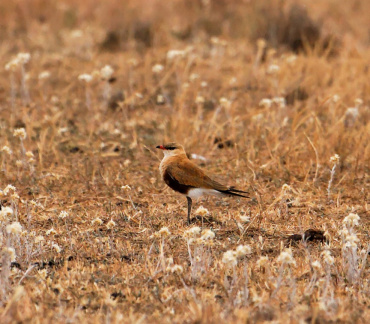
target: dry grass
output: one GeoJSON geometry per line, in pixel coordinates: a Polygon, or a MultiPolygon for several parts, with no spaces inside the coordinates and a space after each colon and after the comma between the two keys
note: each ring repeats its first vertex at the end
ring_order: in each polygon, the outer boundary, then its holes
{"type": "MultiPolygon", "coordinates": [[[[145,5],[137,5],[135,1],[55,1],[19,0],[0,3],[0,67],[0,149],[7,145],[12,152],[0,151],[0,190],[10,184],[16,187],[16,195],[11,189],[1,193],[1,256],[0,294],[1,322],[172,323],[260,322],[264,321],[325,323],[332,322],[366,323],[370,321],[369,268],[366,262],[369,252],[370,88],[368,22],[369,3],[365,1],[327,1],[307,8],[302,27],[292,15],[293,4],[303,5],[306,1],[286,1],[280,10],[281,20],[270,7],[270,1],[230,2],[176,2],[147,1],[145,5]],[[209,210],[208,218],[196,217],[193,224],[213,231],[216,238],[207,240],[196,239],[190,246],[190,257],[186,237],[186,200],[167,189],[159,176],[158,167],[161,156],[153,147],[167,141],[177,141],[185,146],[188,152],[204,156],[206,161],[194,160],[217,179],[251,192],[251,199],[205,199],[195,204],[195,209],[201,205],[209,210]],[[20,52],[29,52],[32,58],[25,64],[26,88],[21,89],[22,75],[18,66],[13,73],[2,68],[20,52]],[[115,71],[110,82],[95,77],[87,86],[77,76],[99,70],[109,63],[115,71]],[[224,253],[241,245],[250,245],[251,252],[237,260],[237,266],[226,265],[224,253]],[[318,28],[314,41],[307,35],[302,35],[296,56],[288,49],[293,47],[285,31],[295,29],[294,41],[307,28],[318,28]],[[309,229],[326,232],[313,241],[289,240],[290,234],[300,234],[309,229]],[[344,218],[352,212],[360,216],[360,226],[348,227],[353,233],[340,232],[344,218]],[[272,103],[271,107],[258,105],[263,98],[285,97],[287,105],[272,103]],[[342,239],[355,232],[359,240],[348,249],[342,239]],[[17,220],[22,225],[21,232],[10,233],[9,225],[17,220]],[[17,128],[25,128],[27,136],[24,140],[12,135],[17,128]],[[256,46],[256,37],[267,37],[266,48],[256,46]],[[174,59],[168,59],[168,50],[185,51],[174,59]],[[167,237],[156,233],[164,226],[171,232],[167,237]],[[162,64],[164,71],[153,73],[152,66],[162,64]],[[38,79],[42,71],[50,71],[50,78],[38,79]],[[14,215],[5,215],[6,207],[13,208],[14,215]],[[335,154],[341,156],[338,163],[329,159],[335,154]],[[284,252],[289,246],[295,262],[284,252]],[[241,216],[250,216],[250,222],[242,223],[241,216]],[[12,261],[12,247],[17,257],[12,261]],[[273,64],[280,68],[275,74],[273,64]]],[[[282,3],[273,1],[272,9],[282,3]]]]}

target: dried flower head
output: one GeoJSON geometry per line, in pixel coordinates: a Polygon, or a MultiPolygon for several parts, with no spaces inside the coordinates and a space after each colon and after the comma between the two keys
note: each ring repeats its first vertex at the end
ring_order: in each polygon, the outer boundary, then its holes
{"type": "Polygon", "coordinates": [[[248,245],[239,245],[236,249],[235,251],[235,255],[237,258],[241,258],[248,254],[251,254],[252,252],[252,248],[248,245]]]}
{"type": "Polygon", "coordinates": [[[58,234],[57,233],[54,229],[55,228],[52,228],[48,230],[47,229],[46,234],[47,236],[52,235],[58,234]]]}
{"type": "Polygon", "coordinates": [[[176,273],[180,274],[183,273],[183,267],[179,265],[170,265],[172,266],[168,266],[166,269],[167,272],[176,273]]]}
{"type": "Polygon", "coordinates": [[[315,271],[318,271],[322,268],[320,262],[316,260],[317,261],[312,262],[312,266],[315,271]]]}
{"type": "Polygon", "coordinates": [[[165,227],[161,228],[158,232],[158,233],[161,237],[165,237],[170,235],[171,234],[168,228],[169,227],[165,227]]]}
{"type": "Polygon", "coordinates": [[[259,103],[259,105],[260,107],[269,108],[272,106],[272,100],[267,98],[263,98],[259,103]]]}
{"type": "Polygon", "coordinates": [[[155,64],[152,68],[152,72],[156,74],[157,74],[161,73],[164,69],[164,66],[160,64],[155,64]]]}
{"type": "Polygon", "coordinates": [[[30,53],[18,53],[17,58],[17,59],[21,65],[25,64],[29,62],[31,56],[30,53]]]}
{"type": "Polygon", "coordinates": [[[36,236],[34,241],[36,245],[37,244],[41,242],[44,241],[45,241],[44,236],[40,235],[36,236]]]}
{"type": "Polygon", "coordinates": [[[19,129],[15,129],[13,133],[13,136],[16,137],[20,138],[21,140],[25,140],[27,136],[27,134],[25,128],[17,128],[19,129]]]}
{"type": "Polygon", "coordinates": [[[271,100],[276,104],[281,108],[284,108],[286,105],[286,101],[284,97],[275,97],[271,100]]]}
{"type": "Polygon", "coordinates": [[[275,64],[272,64],[268,66],[267,70],[267,74],[271,74],[272,75],[276,74],[280,71],[280,67],[279,66],[275,64]]]}
{"type": "Polygon", "coordinates": [[[288,264],[295,265],[296,263],[294,259],[292,254],[292,250],[290,249],[285,249],[285,250],[281,252],[277,259],[277,261],[284,264],[288,264]]]}
{"type": "Polygon", "coordinates": [[[103,223],[103,221],[98,217],[96,218],[92,221],[92,225],[102,225],[103,223]]]}
{"type": "Polygon", "coordinates": [[[16,191],[16,188],[12,185],[8,184],[7,186],[3,191],[6,196],[10,191],[10,190],[14,192],[16,191]]]}
{"type": "Polygon", "coordinates": [[[0,211],[0,217],[1,219],[5,219],[14,214],[14,212],[12,208],[8,206],[2,206],[1,210],[0,211]]]}
{"type": "Polygon", "coordinates": [[[269,261],[268,256],[261,256],[257,262],[257,266],[264,267],[266,267],[269,261]]]}
{"type": "Polygon", "coordinates": [[[131,187],[128,185],[125,185],[120,188],[127,191],[129,191],[131,190],[131,187]]]}
{"type": "Polygon", "coordinates": [[[338,154],[334,154],[334,156],[330,157],[330,162],[335,163],[333,164],[338,164],[340,159],[340,156],[338,154]]]}
{"type": "Polygon", "coordinates": [[[89,74],[84,73],[86,74],[81,74],[78,76],[78,80],[83,81],[87,83],[91,82],[93,80],[93,76],[89,74]]]}
{"type": "Polygon", "coordinates": [[[347,227],[351,227],[358,226],[359,225],[359,221],[360,219],[359,215],[354,213],[350,213],[349,215],[344,218],[343,223],[343,224],[349,226],[347,227]]]}
{"type": "Polygon", "coordinates": [[[363,104],[363,100],[360,98],[356,98],[355,101],[355,106],[358,107],[362,105],[363,104]]]}
{"type": "Polygon", "coordinates": [[[167,53],[167,59],[170,60],[176,59],[179,58],[184,57],[186,52],[182,50],[169,50],[167,53]]]}
{"type": "Polygon", "coordinates": [[[52,243],[52,248],[58,253],[62,252],[61,251],[61,249],[58,244],[54,243],[52,243]]]}
{"type": "Polygon", "coordinates": [[[21,233],[22,231],[22,225],[18,222],[13,222],[13,223],[6,226],[6,231],[8,234],[12,234],[16,235],[21,233]]]}
{"type": "Polygon", "coordinates": [[[112,76],[114,71],[112,67],[109,65],[105,65],[100,71],[100,76],[105,80],[109,80],[112,76]]]}
{"type": "Polygon", "coordinates": [[[11,262],[15,262],[16,258],[16,256],[15,249],[11,247],[5,247],[4,249],[3,247],[2,254],[5,255],[9,257],[11,262]]]}
{"type": "Polygon", "coordinates": [[[196,215],[203,216],[207,216],[205,215],[209,214],[209,211],[205,208],[202,206],[200,206],[195,212],[196,215]]]}
{"type": "Polygon", "coordinates": [[[65,211],[61,211],[58,217],[61,219],[63,219],[69,216],[68,212],[65,211]]]}
{"type": "Polygon", "coordinates": [[[232,267],[237,265],[237,259],[234,251],[230,250],[223,254],[222,262],[226,264],[228,266],[232,267]]]}
{"type": "Polygon", "coordinates": [[[196,226],[197,227],[193,227],[189,229],[184,232],[184,237],[189,238],[193,238],[199,235],[201,231],[201,228],[196,226]]]}
{"type": "Polygon", "coordinates": [[[195,103],[198,104],[204,104],[205,100],[203,96],[198,95],[195,99],[195,103]]]}
{"type": "Polygon", "coordinates": [[[243,215],[239,215],[239,218],[242,223],[249,223],[250,221],[250,217],[248,216],[243,215]]]}
{"type": "Polygon", "coordinates": [[[39,81],[40,80],[44,80],[50,78],[51,74],[49,71],[45,71],[41,72],[38,76],[39,81]]]}
{"type": "Polygon", "coordinates": [[[6,145],[1,148],[1,152],[4,152],[8,154],[9,155],[11,155],[13,153],[11,149],[7,146],[6,145]]]}
{"type": "Polygon", "coordinates": [[[345,239],[345,248],[357,248],[357,243],[360,241],[356,234],[351,234],[353,235],[348,235],[345,239]]]}
{"type": "Polygon", "coordinates": [[[115,223],[112,219],[107,223],[106,227],[109,229],[111,229],[116,226],[116,221],[115,223]]]}
{"type": "Polygon", "coordinates": [[[21,160],[17,160],[15,163],[18,168],[21,168],[23,165],[23,161],[21,160]]]}
{"type": "Polygon", "coordinates": [[[327,250],[324,250],[321,254],[321,255],[323,258],[324,262],[328,265],[333,265],[334,263],[334,259],[331,255],[330,251],[326,249],[327,250]]]}
{"type": "Polygon", "coordinates": [[[208,229],[206,229],[202,231],[201,239],[204,240],[213,240],[215,238],[215,234],[212,230],[208,229]]]}

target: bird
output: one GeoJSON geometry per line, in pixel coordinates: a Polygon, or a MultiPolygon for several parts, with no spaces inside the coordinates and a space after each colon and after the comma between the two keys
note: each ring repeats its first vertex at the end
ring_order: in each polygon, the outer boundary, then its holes
{"type": "Polygon", "coordinates": [[[163,151],[164,155],[159,167],[160,173],[164,181],[170,188],[179,193],[186,196],[188,205],[187,221],[190,226],[190,218],[192,206],[192,199],[196,199],[204,195],[225,196],[234,196],[246,198],[249,198],[246,191],[238,190],[233,187],[229,187],[213,180],[201,169],[191,161],[189,159],[182,145],[173,142],[156,146],[157,149],[161,149],[163,151]]]}

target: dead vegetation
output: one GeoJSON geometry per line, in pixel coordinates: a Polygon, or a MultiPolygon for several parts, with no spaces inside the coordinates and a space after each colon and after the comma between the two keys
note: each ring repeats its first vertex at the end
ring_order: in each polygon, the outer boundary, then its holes
{"type": "Polygon", "coordinates": [[[370,141],[368,13],[370,6],[366,1],[326,2],[304,6],[303,1],[146,1],[145,5],[132,1],[22,1],[0,3],[0,65],[3,70],[0,79],[0,233],[1,255],[0,292],[1,322],[171,323],[274,322],[365,323],[369,321],[369,189],[370,141]],[[249,191],[252,199],[205,199],[194,204],[193,226],[186,226],[186,200],[166,188],[159,176],[158,167],[161,156],[154,146],[168,141],[182,142],[191,158],[219,180],[249,191]]]}

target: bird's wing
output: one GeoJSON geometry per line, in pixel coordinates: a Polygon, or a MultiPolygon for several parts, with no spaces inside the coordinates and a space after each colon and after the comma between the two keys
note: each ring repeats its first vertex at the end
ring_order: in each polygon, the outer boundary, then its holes
{"type": "Polygon", "coordinates": [[[220,191],[227,191],[229,188],[211,179],[197,166],[188,160],[183,159],[181,160],[174,160],[167,165],[166,172],[172,179],[183,185],[196,188],[213,189],[220,191]]]}

